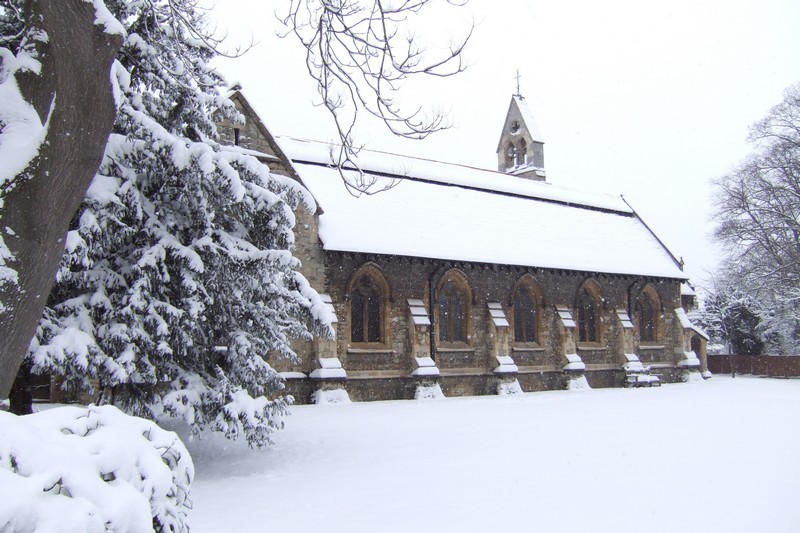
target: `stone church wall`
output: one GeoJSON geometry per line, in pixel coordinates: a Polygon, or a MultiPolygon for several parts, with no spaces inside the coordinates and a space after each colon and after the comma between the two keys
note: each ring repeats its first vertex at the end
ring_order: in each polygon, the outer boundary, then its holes
{"type": "MultiPolygon", "coordinates": [[[[286,377],[286,391],[300,403],[308,403],[317,389],[344,388],[352,400],[368,400],[413,398],[418,386],[438,383],[447,396],[496,394],[499,385],[517,381],[523,391],[562,389],[571,375],[563,369],[576,352],[586,367],[584,374],[593,388],[626,385],[625,353],[633,353],[665,382],[680,378],[677,364],[689,349],[689,339],[674,311],[680,304],[679,281],[628,276],[585,273],[352,253],[324,252],[318,236],[319,213],[297,208],[293,254],[303,263],[299,270],[318,292],[329,294],[338,319],[335,338],[294,342],[293,347],[302,360],[295,364],[270,357],[270,363],[286,377]],[[367,271],[379,277],[385,293],[381,343],[351,343],[351,286],[354,276],[367,271]],[[443,277],[450,272],[468,292],[468,342],[447,345],[437,342],[436,292],[443,277]],[[522,283],[535,283],[538,301],[538,343],[514,343],[512,296],[516,287],[522,283]],[[576,343],[577,329],[566,326],[560,313],[575,314],[579,289],[590,284],[600,301],[599,343],[576,343]],[[658,300],[658,332],[653,342],[641,343],[634,327],[624,324],[618,312],[634,314],[636,300],[645,289],[658,300]],[[407,299],[421,300],[433,325],[415,325],[407,299]],[[498,304],[512,326],[496,326],[487,304],[498,304]]],[[[237,90],[231,98],[246,120],[240,125],[219,118],[220,143],[254,150],[271,171],[301,181],[286,156],[242,94],[237,90]]],[[[525,178],[544,179],[543,163],[533,151],[543,149],[540,137],[532,138],[527,120],[532,120],[521,97],[513,97],[498,152],[498,167],[525,178]],[[517,147],[523,146],[510,169],[504,147],[512,139],[517,147]]]]}
{"type": "MultiPolygon", "coordinates": [[[[511,298],[516,285],[527,274],[535,281],[541,294],[538,346],[514,346],[513,339],[508,353],[518,367],[517,378],[524,392],[565,388],[565,339],[556,308],[558,304],[574,311],[579,290],[587,281],[597,286],[601,299],[600,322],[601,342],[595,345],[577,343],[577,351],[586,365],[586,375],[591,387],[612,387],[625,385],[624,359],[625,331],[616,314],[617,308],[634,313],[633,303],[647,284],[657,293],[659,305],[658,338],[647,346],[634,335],[634,351],[666,381],[671,381],[683,337],[673,311],[680,303],[679,281],[627,276],[570,272],[353,253],[325,253],[312,246],[306,252],[296,251],[304,262],[303,272],[318,290],[330,294],[337,317],[335,353],[348,375],[342,384],[354,401],[413,398],[415,381],[410,375],[416,366],[411,345],[424,355],[431,354],[441,374],[438,380],[446,396],[495,394],[499,377],[492,372],[498,366],[496,340],[499,333],[489,314],[488,302],[500,302],[507,319],[512,320],[511,298]],[[383,277],[387,286],[384,342],[367,346],[350,342],[351,317],[349,288],[355,276],[367,268],[383,277]],[[441,277],[451,271],[461,272],[469,288],[467,346],[452,350],[444,349],[436,340],[436,289],[441,277]],[[407,302],[409,298],[423,301],[433,324],[422,346],[414,335],[407,302]]],[[[310,343],[301,348],[304,361],[300,370],[308,372],[316,367],[314,353],[309,352],[310,343]]],[[[309,395],[306,389],[297,400],[304,403],[309,395]]]]}
{"type": "Polygon", "coordinates": [[[220,120],[217,125],[217,129],[220,144],[232,146],[241,146],[245,148],[266,154],[275,155],[266,137],[260,129],[256,116],[248,113],[241,101],[235,97],[233,100],[238,111],[243,113],[245,118],[244,124],[234,124],[227,120],[220,120]]]}

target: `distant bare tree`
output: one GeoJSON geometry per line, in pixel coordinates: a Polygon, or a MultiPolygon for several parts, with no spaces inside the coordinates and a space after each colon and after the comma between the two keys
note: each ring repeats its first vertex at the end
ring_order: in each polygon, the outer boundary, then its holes
{"type": "MultiPolygon", "coordinates": [[[[380,118],[393,133],[402,137],[419,139],[449,126],[445,116],[439,112],[416,107],[407,110],[397,99],[402,83],[410,77],[420,75],[447,77],[463,71],[466,67],[462,54],[471,36],[474,25],[460,38],[452,42],[446,51],[435,53],[419,42],[409,23],[412,15],[417,19],[424,10],[436,4],[436,0],[290,0],[289,8],[282,20],[288,32],[294,34],[306,49],[306,64],[309,74],[317,83],[323,105],[333,116],[341,142],[338,158],[340,169],[345,166],[358,169],[354,157],[358,151],[352,134],[360,110],[380,118]]],[[[358,177],[344,180],[355,194],[378,192],[370,189],[374,182],[358,171],[358,177]]],[[[446,0],[447,4],[460,7],[468,1],[446,0]]]]}
{"type": "Polygon", "coordinates": [[[714,234],[728,252],[728,268],[737,271],[739,279],[754,293],[785,291],[783,295],[800,300],[800,84],[787,89],[784,101],[772,109],[767,116],[751,128],[750,140],[758,146],[757,150],[732,172],[717,181],[716,207],[719,224],[714,234]]]}
{"type": "Polygon", "coordinates": [[[800,319],[800,83],[787,89],[783,102],[772,108],[766,117],[752,126],[749,140],[755,144],[756,150],[732,172],[716,181],[716,217],[719,223],[714,236],[724,246],[726,257],[722,268],[724,277],[735,282],[746,293],[765,303],[774,303],[796,309],[794,320],[800,319]]]}

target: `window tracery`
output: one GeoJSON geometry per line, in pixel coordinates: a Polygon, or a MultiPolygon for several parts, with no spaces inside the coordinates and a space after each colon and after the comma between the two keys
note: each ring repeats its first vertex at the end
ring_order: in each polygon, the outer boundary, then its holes
{"type": "Polygon", "coordinates": [[[449,344],[458,343],[468,343],[468,312],[470,299],[468,287],[465,280],[460,277],[455,272],[446,276],[437,291],[438,339],[441,343],[449,344]]]}
{"type": "Polygon", "coordinates": [[[527,144],[524,138],[519,141],[519,148],[516,153],[516,162],[517,166],[521,166],[526,164],[527,160],[527,144]]]}
{"type": "Polygon", "coordinates": [[[386,343],[385,324],[388,294],[388,288],[378,269],[371,265],[367,265],[355,275],[349,289],[350,303],[350,342],[355,343],[386,343]]]}
{"type": "Polygon", "coordinates": [[[658,308],[657,299],[651,290],[644,290],[636,302],[636,319],[640,341],[645,342],[656,342],[658,330],[658,308]]]}
{"type": "Polygon", "coordinates": [[[580,290],[577,302],[578,336],[578,342],[587,342],[595,343],[600,342],[599,328],[600,306],[599,299],[590,291],[588,287],[584,286],[580,290]]]}
{"type": "Polygon", "coordinates": [[[514,341],[518,343],[539,343],[539,331],[538,324],[539,318],[538,303],[538,299],[531,287],[527,284],[521,284],[514,293],[512,299],[513,315],[514,337],[514,341]]]}

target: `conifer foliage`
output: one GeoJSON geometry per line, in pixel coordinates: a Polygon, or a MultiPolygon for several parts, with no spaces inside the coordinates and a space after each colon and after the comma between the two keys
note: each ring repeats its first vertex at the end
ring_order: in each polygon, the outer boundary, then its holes
{"type": "Polygon", "coordinates": [[[296,269],[300,264],[292,254],[294,209],[302,204],[312,209],[314,200],[293,180],[271,174],[257,159],[236,148],[220,146],[215,140],[214,113],[234,119],[238,116],[230,100],[220,94],[224,81],[209,65],[219,43],[207,29],[204,13],[193,0],[106,0],[107,7],[128,32],[112,73],[118,112],[103,162],[67,237],[65,255],[29,357],[35,371],[62,374],[73,387],[88,389],[92,378],[99,382],[102,402],[112,403],[133,414],[153,418],[165,413],[185,419],[197,430],[207,426],[233,437],[244,435],[252,446],[268,444],[271,432],[279,426],[288,401],[275,393],[283,387],[280,378],[263,357],[272,352],[295,360],[290,341],[309,337],[312,330],[324,333],[325,306],[296,269]]]}

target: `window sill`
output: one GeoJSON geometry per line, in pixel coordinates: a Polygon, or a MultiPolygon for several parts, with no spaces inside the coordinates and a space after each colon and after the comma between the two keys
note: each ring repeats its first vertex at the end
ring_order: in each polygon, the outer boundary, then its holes
{"type": "Polygon", "coordinates": [[[603,351],[607,350],[607,346],[596,343],[587,343],[583,344],[577,344],[577,351],[603,351]]]}
{"type": "Polygon", "coordinates": [[[541,346],[537,345],[527,345],[521,344],[523,345],[516,345],[511,348],[513,352],[544,352],[545,348],[541,346]]]}
{"type": "Polygon", "coordinates": [[[452,353],[461,352],[474,352],[476,348],[467,346],[458,346],[442,347],[440,346],[436,348],[436,352],[454,352],[452,353]]]}
{"type": "Polygon", "coordinates": [[[395,353],[393,349],[380,346],[382,347],[347,347],[347,354],[390,354],[395,353]]]}
{"type": "Polygon", "coordinates": [[[603,363],[597,364],[586,364],[586,371],[619,371],[620,369],[619,365],[615,364],[603,363]]]}
{"type": "Polygon", "coordinates": [[[527,366],[523,365],[519,365],[519,374],[541,374],[547,372],[561,372],[562,370],[561,366],[557,365],[533,365],[527,366]]]}
{"type": "Polygon", "coordinates": [[[382,379],[391,379],[404,378],[406,375],[395,370],[380,370],[360,371],[348,370],[347,375],[348,380],[359,380],[382,379]]]}
{"type": "Polygon", "coordinates": [[[660,350],[665,348],[665,345],[659,344],[643,344],[643,343],[639,345],[639,349],[642,350],[660,350]]]}
{"type": "Polygon", "coordinates": [[[483,368],[456,368],[452,369],[440,369],[440,376],[468,376],[491,375],[483,368]]]}
{"type": "Polygon", "coordinates": [[[648,363],[648,366],[652,369],[657,369],[674,368],[677,366],[676,365],[669,363],[648,363]]]}

